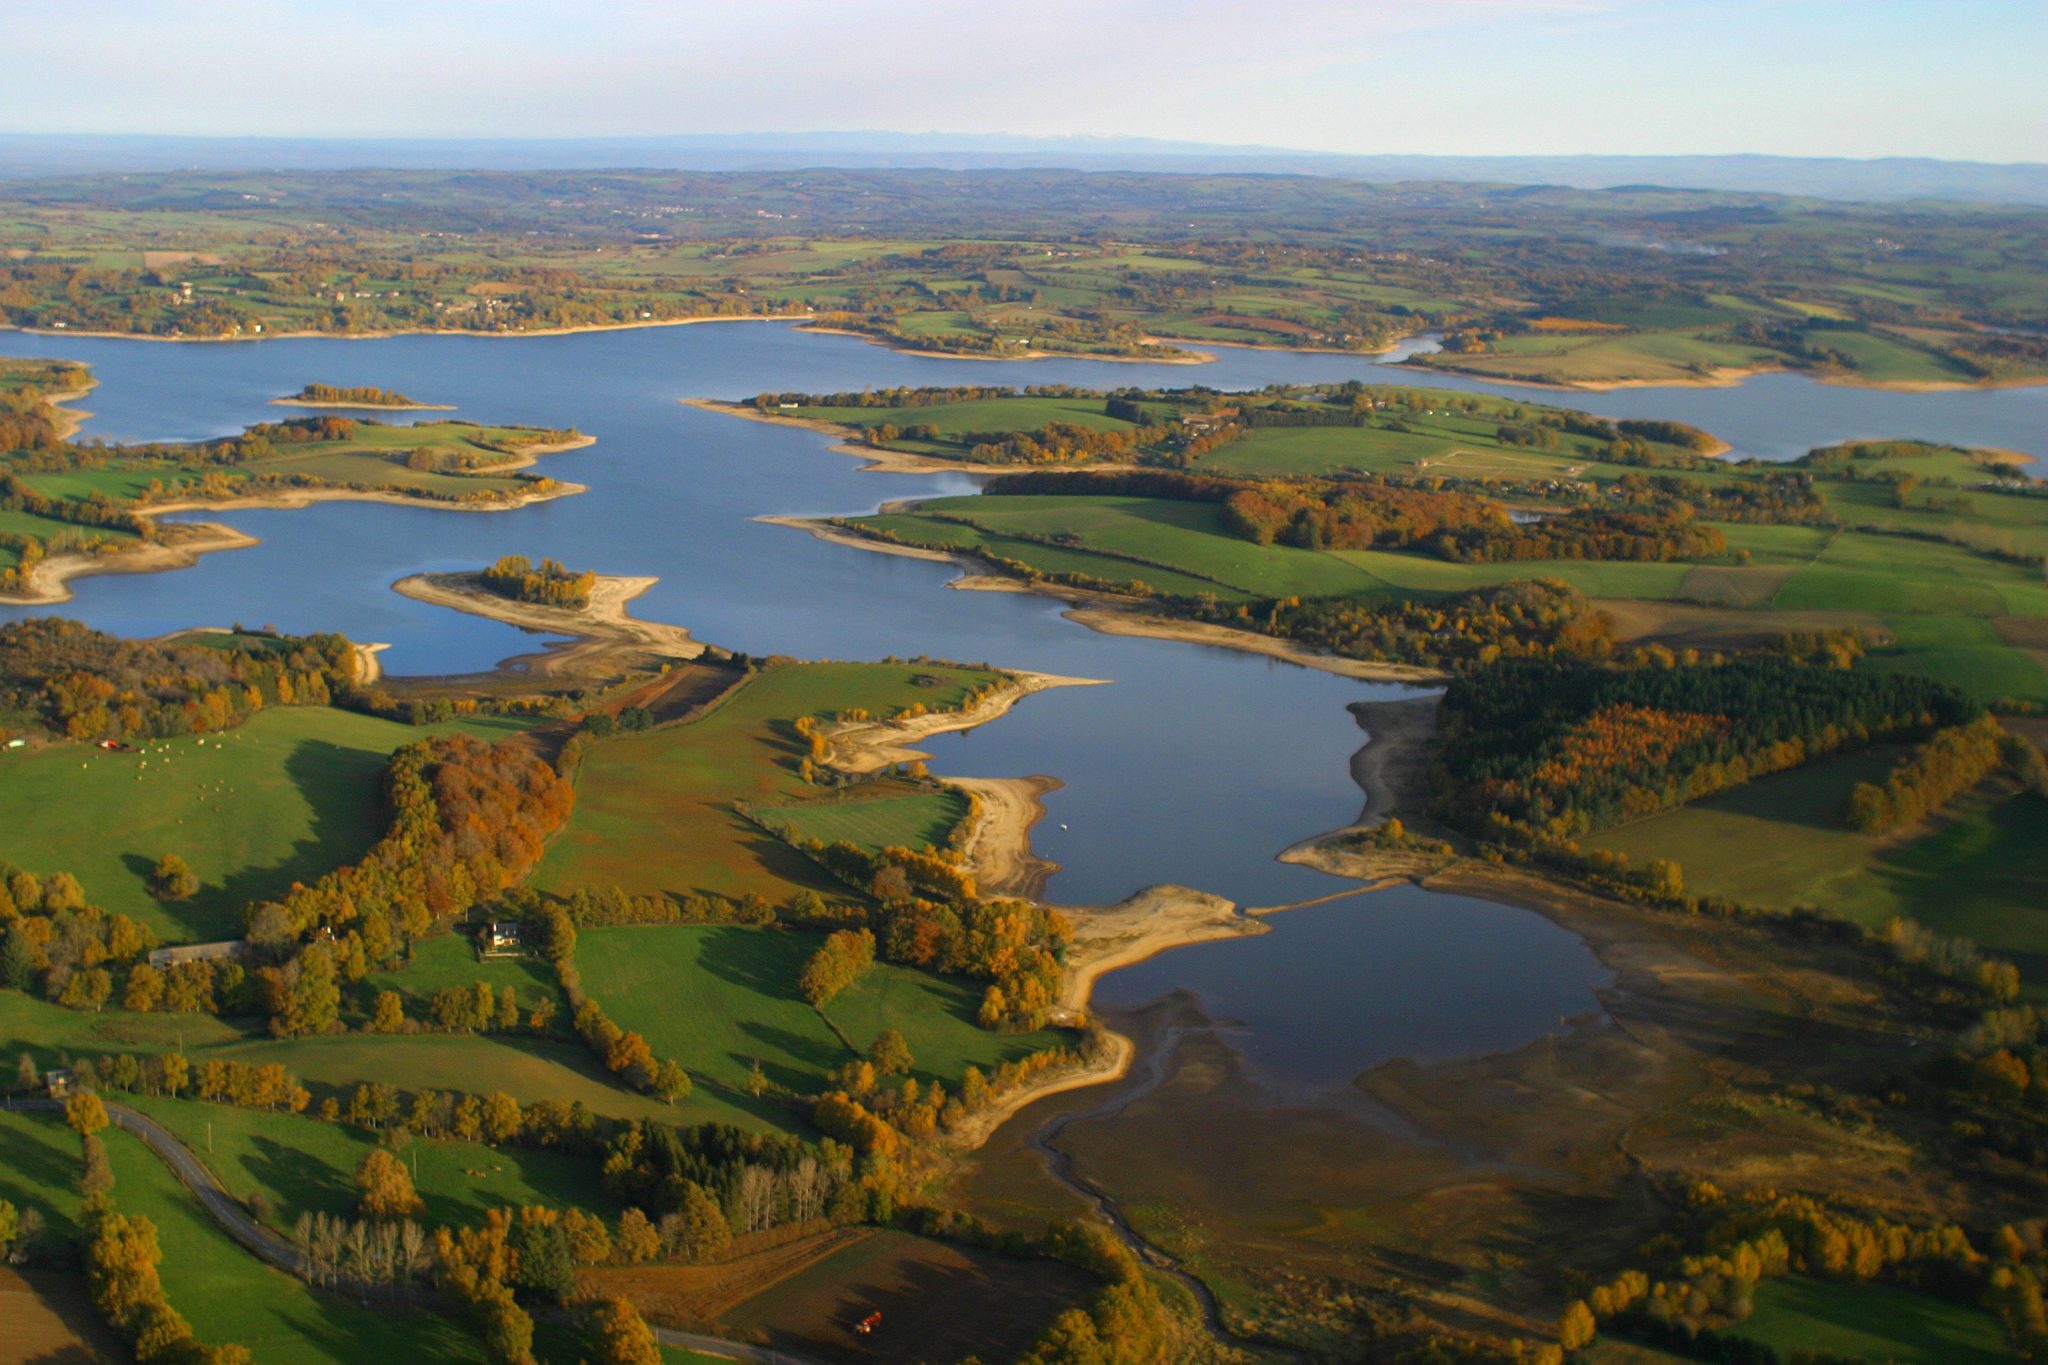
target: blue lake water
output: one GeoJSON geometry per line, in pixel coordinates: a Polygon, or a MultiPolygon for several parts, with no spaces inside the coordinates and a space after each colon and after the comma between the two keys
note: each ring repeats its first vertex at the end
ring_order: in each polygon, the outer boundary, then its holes
{"type": "Polygon", "coordinates": [[[1513,1049],[1599,1007],[1595,992],[1613,979],[1578,939],[1533,913],[1479,899],[1402,885],[1274,915],[1264,936],[1178,948],[1105,976],[1095,989],[1094,1004],[1108,1010],[1138,1008],[1176,990],[1192,993],[1259,1079],[1288,1086],[1328,1087],[1346,1084],[1363,1071],[1399,1057],[1421,1062],[1513,1049]],[[1385,969],[1398,961],[1406,970],[1397,974],[1385,969]]]}
{"type": "MultiPolygon", "coordinates": [[[[396,388],[475,420],[576,427],[599,438],[595,447],[545,458],[545,471],[590,491],[512,512],[485,514],[361,503],[205,515],[260,537],[258,548],[210,555],[189,571],[80,579],[62,613],[125,635],[238,622],[390,643],[384,664],[396,674],[478,670],[537,644],[517,629],[399,598],[388,586],[409,573],[474,567],[510,552],[549,556],[607,573],[660,577],[634,611],[747,653],[866,659],[917,653],[1111,681],[1035,695],[1000,723],[931,741],[938,772],[1061,778],[1035,837],[1037,852],[1062,864],[1046,895],[1068,905],[1108,902],[1160,881],[1192,885],[1252,905],[1293,904],[1349,885],[1272,857],[1287,844],[1355,818],[1361,799],[1347,768],[1360,736],[1345,703],[1402,693],[1232,651],[1096,634],[1064,620],[1060,603],[1024,594],[948,591],[952,566],[849,550],[753,519],[766,514],[855,513],[894,499],[971,491],[969,477],[869,474],[818,433],[735,420],[681,405],[683,397],[945,383],[1254,387],[1355,378],[1487,390],[1619,416],[1668,416],[1709,428],[1746,454],[1779,460],[1851,436],[1914,436],[2048,453],[2048,389],[1896,395],[1770,375],[1727,389],[1644,389],[1571,396],[1399,371],[1360,357],[1222,348],[1216,363],[1195,367],[1081,361],[967,362],[898,354],[853,338],[800,333],[787,324],[745,323],[511,339],[447,336],[177,344],[0,332],[0,354],[64,356],[94,366],[85,438],[186,440],[224,435],[279,414],[268,402],[311,381],[396,388]]],[[[1593,961],[1579,941],[1537,917],[1493,907],[1483,922],[1460,908],[1433,923],[1417,890],[1363,918],[1331,916],[1377,999],[1397,1002],[1406,979],[1437,979],[1441,946],[1470,939],[1549,946],[1579,965],[1542,973],[1576,984],[1593,961]]],[[[1214,950],[1254,967],[1285,944],[1309,967],[1325,955],[1320,932],[1290,931],[1214,950]]],[[[1566,1010],[1509,956],[1485,969],[1541,1023],[1566,1010]]],[[[1191,949],[1108,979],[1121,994],[1209,960],[1191,949]]],[[[1390,1016],[1346,1024],[1353,1053],[1368,1044],[1354,1034],[1437,1036],[1390,1016]]],[[[1506,1018],[1496,997],[1476,985],[1459,1008],[1482,1019],[1506,1018]]],[[[1327,998],[1321,989],[1291,993],[1310,1031],[1327,998]]]]}

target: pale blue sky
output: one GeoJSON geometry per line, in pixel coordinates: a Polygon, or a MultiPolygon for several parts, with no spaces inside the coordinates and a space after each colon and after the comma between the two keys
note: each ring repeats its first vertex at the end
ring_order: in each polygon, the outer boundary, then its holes
{"type": "Polygon", "coordinates": [[[585,136],[827,129],[1130,135],[1366,153],[1766,153],[2048,161],[2048,0],[866,0],[80,0],[0,0],[0,132],[140,132],[243,135],[424,136],[585,136]]]}

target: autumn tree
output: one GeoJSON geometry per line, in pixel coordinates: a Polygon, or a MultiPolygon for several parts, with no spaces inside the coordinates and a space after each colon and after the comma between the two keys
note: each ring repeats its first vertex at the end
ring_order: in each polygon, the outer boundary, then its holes
{"type": "Polygon", "coordinates": [[[359,1209],[366,1217],[390,1219],[411,1217],[422,1209],[423,1204],[403,1163],[390,1152],[380,1147],[367,1152],[356,1167],[355,1181],[359,1194],[359,1209]]]}
{"type": "Polygon", "coordinates": [[[663,1239],[672,1254],[686,1262],[696,1264],[714,1260],[726,1253],[731,1241],[731,1229],[716,1199],[696,1182],[685,1182],[680,1208],[662,1220],[663,1239]]]}
{"type": "Polygon", "coordinates": [[[106,1110],[98,1095],[88,1090],[78,1090],[67,1099],[64,1112],[67,1124],[83,1137],[90,1137],[107,1127],[110,1121],[106,1110]]]}
{"type": "Polygon", "coordinates": [[[620,1215],[613,1239],[613,1247],[619,1258],[629,1264],[636,1264],[655,1259],[662,1251],[659,1233],[644,1212],[636,1207],[629,1207],[620,1215]]]}
{"type": "Polygon", "coordinates": [[[887,1029],[877,1036],[869,1048],[868,1058],[879,1076],[908,1074],[914,1066],[914,1059],[906,1042],[899,1030],[887,1029]]]}
{"type": "Polygon", "coordinates": [[[182,857],[174,853],[166,853],[157,862],[149,877],[150,894],[161,901],[174,902],[188,900],[200,889],[199,880],[182,857]]]}
{"type": "Polygon", "coordinates": [[[660,1365],[662,1358],[657,1342],[634,1305],[625,1297],[613,1296],[599,1301],[591,1311],[591,1331],[597,1339],[597,1356],[594,1365],[660,1365]]]}

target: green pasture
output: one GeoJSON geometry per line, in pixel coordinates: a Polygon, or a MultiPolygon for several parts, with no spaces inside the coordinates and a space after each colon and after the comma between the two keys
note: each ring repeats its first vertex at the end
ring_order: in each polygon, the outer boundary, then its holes
{"type": "Polygon", "coordinates": [[[639,926],[587,931],[580,936],[577,959],[585,987],[621,1027],[643,1033],[656,1055],[680,1061],[695,1077],[722,1090],[739,1090],[757,1061],[770,1081],[803,1094],[820,1091],[829,1072],[866,1048],[881,1031],[893,1027],[903,1034],[916,1060],[918,1077],[956,1087],[968,1064],[991,1072],[998,1064],[1063,1042],[1056,1031],[1016,1036],[982,1030],[974,1021],[983,988],[977,983],[879,963],[819,1012],[804,1002],[795,989],[804,964],[824,940],[817,934],[777,929],[730,926],[639,926]]]}
{"type": "Polygon", "coordinates": [[[886,847],[923,848],[929,846],[940,847],[968,813],[967,798],[949,789],[862,800],[831,801],[760,809],[754,813],[764,820],[785,827],[795,839],[816,839],[828,845],[842,840],[873,852],[886,847]]]}
{"type": "Polygon", "coordinates": [[[1903,746],[1880,745],[1769,776],[1642,821],[1594,834],[1585,845],[1622,853],[1638,868],[1663,858],[1681,864],[1688,892],[1776,910],[1814,906],[1874,928],[1900,915],[1976,942],[1987,952],[2017,962],[2030,998],[2048,998],[2048,839],[2048,800],[1996,779],[1961,797],[1919,829],[1884,838],[1856,833],[1844,821],[1849,792],[1857,782],[1881,782],[1905,751],[1903,746]]]}
{"type": "Polygon", "coordinates": [[[400,994],[407,1018],[424,1021],[431,1017],[429,1007],[435,992],[448,987],[469,988],[478,981],[487,982],[500,997],[509,990],[520,1003],[522,1014],[529,1012],[545,997],[557,1004],[557,1027],[566,1026],[566,1004],[549,963],[536,956],[499,956],[480,960],[472,936],[466,931],[439,935],[415,943],[408,961],[395,969],[370,973],[360,985],[358,998],[367,1012],[378,993],[387,990],[400,994]]]}
{"type": "Polygon", "coordinates": [[[11,1203],[18,1209],[36,1209],[46,1221],[48,1245],[75,1242],[83,1233],[82,1201],[78,1191],[82,1162],[80,1139],[56,1112],[19,1112],[0,1110],[0,1201],[11,1203]]]}
{"type": "Polygon", "coordinates": [[[1976,1307],[1898,1286],[1819,1280],[1801,1276],[1766,1281],[1756,1286],[1753,1315],[1731,1331],[1775,1348],[1784,1357],[1803,1350],[1902,1365],[1992,1365],[2013,1359],[1997,1320],[1976,1307]]]}
{"type": "MultiPolygon", "coordinates": [[[[430,734],[467,725],[418,728],[326,707],[277,707],[259,712],[237,728],[217,734],[143,742],[135,752],[116,753],[71,743],[0,758],[0,858],[42,875],[66,870],[79,878],[93,902],[146,922],[168,943],[239,936],[244,907],[362,856],[386,825],[378,785],[390,752],[430,734]],[[167,852],[184,857],[202,884],[197,896],[167,905],[149,896],[146,880],[156,860],[167,852]]],[[[500,727],[484,726],[493,739],[500,727]]]]}
{"type": "Polygon", "coordinates": [[[845,891],[804,856],[742,816],[734,804],[783,805],[818,795],[797,773],[809,746],[792,728],[800,716],[831,718],[859,709],[881,719],[917,704],[936,710],[954,706],[968,691],[996,680],[996,673],[943,665],[825,663],[777,665],[757,674],[707,714],[679,725],[604,740],[589,748],[577,772],[577,805],[569,826],[553,841],[535,876],[535,885],[555,893],[618,887],[635,894],[711,893],[733,898],[753,892],[780,903],[802,888],[837,897],[845,891]]]}
{"type": "Polygon", "coordinates": [[[582,1042],[525,1036],[422,1033],[403,1035],[349,1034],[291,1039],[259,1038],[192,1054],[195,1062],[214,1057],[254,1064],[281,1062],[317,1094],[332,1094],[345,1099],[358,1083],[371,1078],[411,1093],[427,1089],[483,1094],[501,1090],[524,1104],[545,1098],[584,1106],[607,1117],[680,1121],[683,1111],[625,1088],[601,1068],[582,1042]]]}
{"type": "MultiPolygon", "coordinates": [[[[272,1113],[198,1101],[123,1095],[121,1101],[161,1122],[197,1154],[230,1193],[245,1201],[259,1192],[267,1202],[269,1225],[287,1235],[300,1212],[319,1212],[353,1218],[358,1199],[353,1177],[360,1160],[379,1145],[375,1133],[302,1115],[272,1113]]],[[[579,1207],[612,1219],[621,1208],[604,1190],[598,1160],[560,1152],[517,1147],[494,1148],[480,1143],[415,1139],[400,1154],[426,1207],[416,1220],[427,1225],[477,1224],[490,1208],[542,1204],[553,1207],[579,1207]]]]}
{"type": "Polygon", "coordinates": [[[390,1304],[366,1305],[345,1295],[318,1292],[292,1276],[261,1264],[219,1228],[163,1162],[131,1134],[111,1130],[105,1138],[116,1181],[114,1202],[120,1213],[145,1216],[156,1226],[163,1257],[159,1273],[167,1296],[204,1342],[243,1344],[263,1365],[356,1365],[365,1360],[482,1361],[481,1344],[450,1315],[390,1304]]]}

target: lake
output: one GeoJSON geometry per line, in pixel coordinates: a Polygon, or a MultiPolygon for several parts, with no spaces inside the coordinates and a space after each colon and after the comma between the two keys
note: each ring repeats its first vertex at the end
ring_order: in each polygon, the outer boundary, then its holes
{"type": "MultiPolygon", "coordinates": [[[[1781,374],[1722,389],[1644,389],[1569,395],[1395,370],[1366,357],[1223,348],[1213,365],[1174,366],[1068,360],[971,362],[899,354],[854,338],[801,333],[786,323],[745,323],[519,338],[440,336],[179,344],[0,332],[0,354],[65,356],[94,366],[86,438],[186,440],[225,435],[280,414],[268,401],[311,382],[396,388],[475,420],[576,427],[599,438],[595,447],[545,458],[542,469],[589,492],[507,513],[483,514],[361,503],[205,515],[260,537],[258,548],[211,555],[189,571],[81,579],[61,613],[127,636],[238,622],[390,643],[384,665],[396,674],[477,670],[537,644],[517,629],[414,602],[388,590],[406,574],[473,568],[515,551],[614,574],[660,576],[634,610],[746,653],[864,659],[919,654],[1111,681],[1036,694],[999,723],[930,741],[938,772],[1060,778],[1033,842],[1062,868],[1045,893],[1060,904],[1103,904],[1162,881],[1191,885],[1254,906],[1300,903],[1351,884],[1273,858],[1287,844],[1354,819],[1362,802],[1347,765],[1361,738],[1346,703],[1407,693],[1222,649],[1095,634],[1064,619],[1062,604],[1030,594],[948,591],[952,566],[850,550],[753,520],[765,514],[859,513],[893,499],[972,491],[972,477],[869,474],[816,433],[743,421],[683,406],[684,397],[945,383],[1252,387],[1352,379],[1478,389],[1620,416],[1668,416],[1707,427],[1746,454],[1779,460],[1851,436],[1918,436],[2048,454],[2048,389],[1901,394],[1832,387],[1781,374]]],[[[1353,990],[1370,1010],[1339,1009],[1328,1043],[1354,1071],[1365,1057],[1513,1044],[1585,1004],[1597,966],[1577,939],[1534,915],[1413,890],[1295,914],[1303,923],[1256,941],[1176,952],[1104,980],[1106,1000],[1188,986],[1255,1024],[1246,1038],[1302,1034],[1278,1015],[1297,969],[1329,967],[1341,980],[1300,995],[1326,1004],[1353,990]],[[1401,1004],[1417,982],[1438,983],[1455,959],[1459,985],[1427,1019],[1401,1004]]],[[[1272,1067],[1324,1069],[1294,1040],[1273,1043],[1272,1067]]],[[[0,620],[49,611],[5,607],[0,620]]]]}

